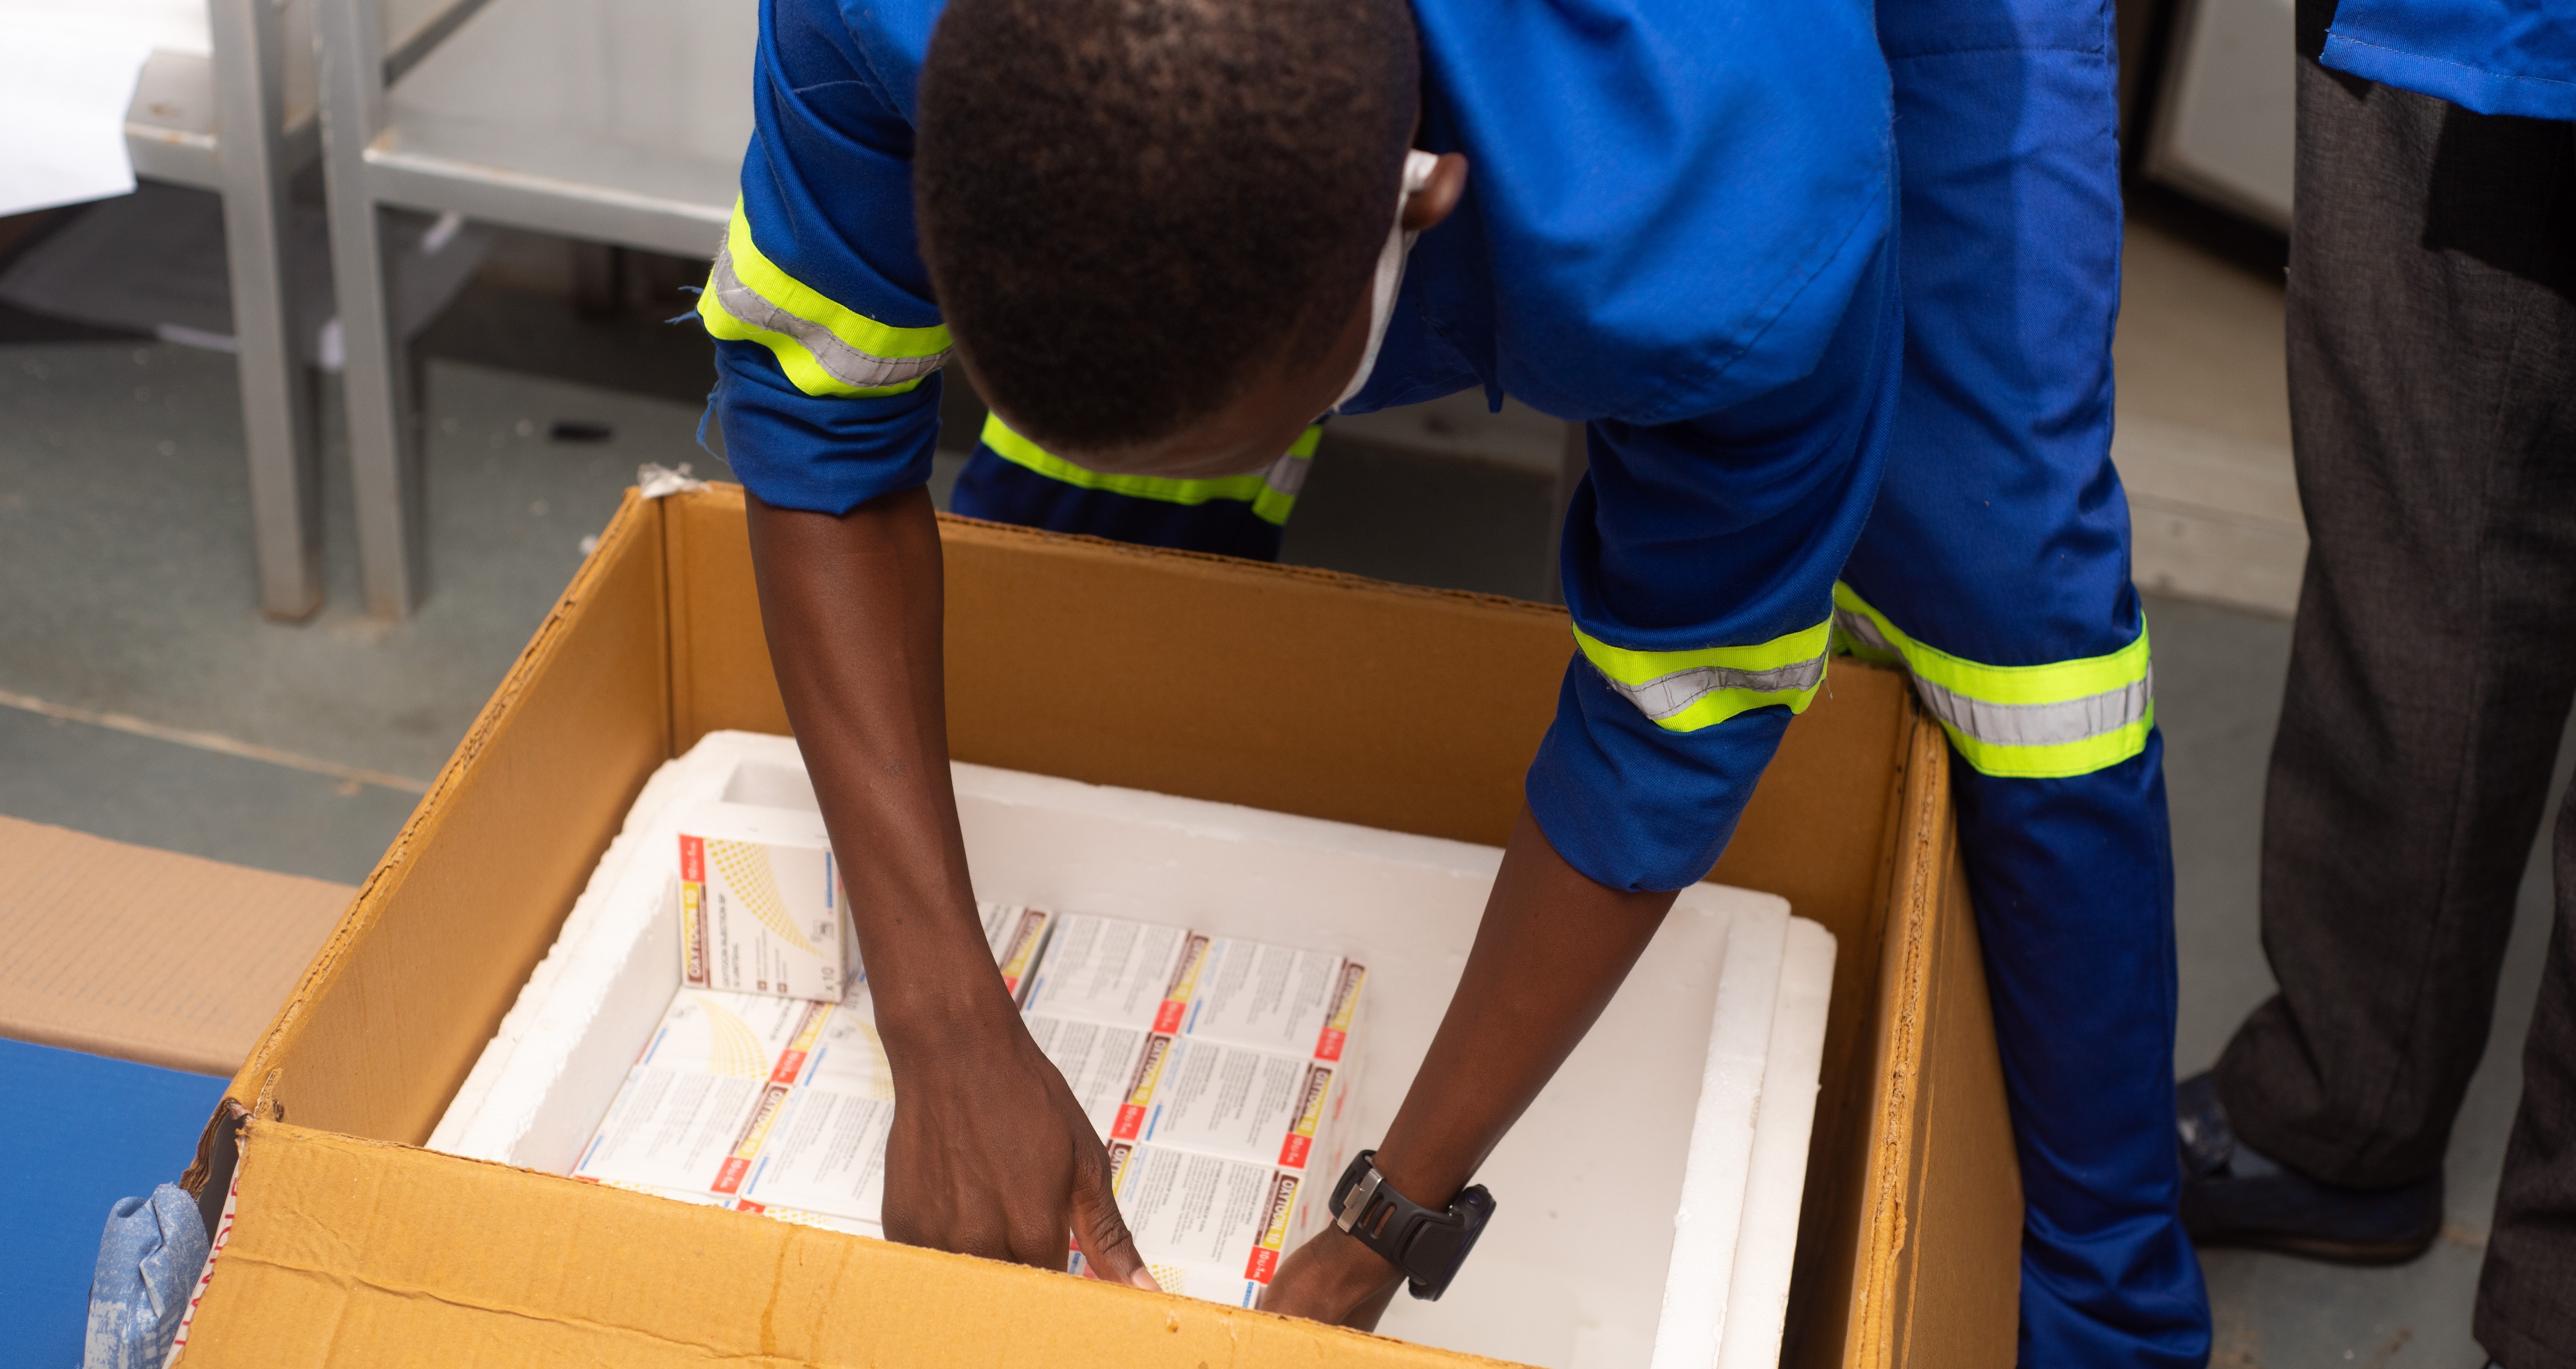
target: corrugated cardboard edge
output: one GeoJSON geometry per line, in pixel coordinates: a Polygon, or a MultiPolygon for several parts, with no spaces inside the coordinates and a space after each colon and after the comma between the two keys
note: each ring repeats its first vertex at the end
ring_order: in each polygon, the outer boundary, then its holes
{"type": "Polygon", "coordinates": [[[244,1136],[237,1210],[217,1273],[198,1312],[205,1325],[261,1326],[265,1333],[194,1339],[180,1362],[190,1366],[444,1365],[459,1345],[507,1346],[516,1363],[593,1362],[606,1350],[620,1366],[973,1364],[998,1369],[1118,1369],[1138,1365],[1196,1369],[1325,1362],[1357,1369],[1496,1365],[1501,1363],[1282,1316],[1079,1280],[1061,1273],[904,1246],[587,1185],[551,1175],[255,1119],[244,1136]]]}
{"type": "Polygon", "coordinates": [[[1878,1082],[1869,1122],[1868,1164],[1843,1361],[1845,1369],[1911,1369],[1911,1365],[2008,1366],[2016,1357],[2021,1200],[1993,1032],[1947,782],[1948,748],[1942,729],[1917,713],[1910,748],[1899,844],[1912,850],[1905,887],[1893,890],[1880,979],[1879,1029],[1870,1076],[1878,1082]],[[1928,1188],[1933,1144],[1971,1139],[1995,1182],[1976,1182],[1974,1163],[1960,1173],[1962,1184],[1980,1190],[1965,1204],[1928,1188]],[[1926,1217],[1937,1207],[1944,1259],[1927,1261],[1926,1217]],[[1943,1033],[1943,1066],[1939,1074],[1926,1073],[1934,1032],[1943,1033]],[[1945,1296],[1924,1298],[1927,1275],[1945,1296]],[[1957,1088],[1935,1092],[1934,1084],[1956,1079],[1957,1088]]]}

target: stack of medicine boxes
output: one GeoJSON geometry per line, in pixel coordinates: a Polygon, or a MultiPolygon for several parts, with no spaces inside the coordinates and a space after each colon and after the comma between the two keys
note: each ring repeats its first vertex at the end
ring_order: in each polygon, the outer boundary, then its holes
{"type": "MultiPolygon", "coordinates": [[[[1284,1253],[1325,1221],[1325,1193],[1349,1158],[1344,1134],[1364,967],[1336,955],[1195,934],[1179,928],[990,903],[979,905],[989,948],[1037,1043],[1061,1071],[1107,1145],[1120,1208],[1158,1281],[1170,1291],[1253,1306],[1284,1253]]],[[[695,809],[679,836],[672,895],[680,909],[682,984],[572,1173],[581,1179],[879,1237],[885,1155],[895,1100],[846,901],[819,814],[718,802],[695,809]]]]}

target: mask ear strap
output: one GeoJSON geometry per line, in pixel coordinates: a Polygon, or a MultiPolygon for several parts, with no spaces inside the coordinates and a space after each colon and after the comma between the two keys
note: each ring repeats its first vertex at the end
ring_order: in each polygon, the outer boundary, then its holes
{"type": "Polygon", "coordinates": [[[1373,370],[1391,314],[1408,253],[1419,233],[1405,231],[1402,217],[1411,197],[1426,188],[1438,165],[1438,155],[1417,149],[1407,151],[1394,223],[1381,254],[1371,289],[1371,316],[1367,346],[1353,376],[1330,410],[1336,412],[1364,387],[1373,370]]]}

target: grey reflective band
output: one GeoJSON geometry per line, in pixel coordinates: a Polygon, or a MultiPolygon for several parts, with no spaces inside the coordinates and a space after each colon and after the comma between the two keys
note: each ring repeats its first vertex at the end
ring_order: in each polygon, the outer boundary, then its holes
{"type": "Polygon", "coordinates": [[[1284,455],[1263,471],[1263,483],[1267,490],[1292,499],[1299,494],[1312,465],[1311,457],[1293,453],[1284,455]]]}
{"type": "MultiPolygon", "coordinates": [[[[1974,741],[1996,746],[2025,747],[2055,746],[2082,741],[2143,723],[2152,715],[2153,668],[2150,660],[2139,679],[2120,688],[2078,698],[2045,703],[2003,704],[1980,700],[1933,683],[1913,671],[1914,686],[1926,710],[1943,723],[1974,741]]],[[[1865,615],[1837,608],[1836,625],[1853,638],[1882,653],[1903,656],[1865,615]]]]}
{"type": "Polygon", "coordinates": [[[928,356],[897,358],[878,357],[852,346],[822,324],[794,315],[757,293],[736,275],[729,245],[719,251],[708,283],[723,308],[743,323],[793,338],[810,352],[819,366],[835,380],[856,389],[875,389],[908,383],[942,368],[952,348],[928,356]]]}
{"type": "Polygon", "coordinates": [[[1694,667],[1637,684],[1623,683],[1603,673],[1600,678],[1612,689],[1624,696],[1650,720],[1660,721],[1675,716],[1711,694],[1729,690],[1760,694],[1789,693],[1813,690],[1821,683],[1827,667],[1826,655],[1760,671],[1710,666],[1694,667]]]}

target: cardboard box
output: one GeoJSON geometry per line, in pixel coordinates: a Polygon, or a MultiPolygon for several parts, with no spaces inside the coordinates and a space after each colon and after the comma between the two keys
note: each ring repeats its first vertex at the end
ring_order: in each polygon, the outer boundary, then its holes
{"type": "MultiPolygon", "coordinates": [[[[700,1208],[418,1149],[540,957],[647,775],[712,729],[785,730],[755,608],[740,491],[723,487],[625,506],[237,1074],[190,1179],[233,1211],[180,1362],[188,1366],[443,1365],[482,1356],[529,1362],[976,1363],[1003,1366],[1461,1365],[1459,1354],[1245,1311],[700,1208]]],[[[1572,652],[1563,613],[1540,606],[946,520],[950,745],[960,759],[1467,841],[1500,843],[1519,809],[1522,777],[1572,652]],[[1474,707],[1418,708],[1390,677],[1474,680],[1474,707]]],[[[2009,1125],[1946,787],[1947,744],[1896,674],[1837,661],[1815,706],[1791,726],[1715,878],[1781,895],[1839,942],[1782,1362],[1798,1368],[2007,1365],[2013,1358],[2021,1212],[2009,1125]]]]}
{"type": "Polygon", "coordinates": [[[855,929],[826,829],[818,812],[721,802],[701,805],[684,819],[677,842],[683,982],[691,987],[768,994],[833,1004],[862,977],[855,929]]]}
{"type": "Polygon", "coordinates": [[[53,826],[0,816],[0,945],[0,1036],[203,1074],[228,1076],[238,1070],[314,954],[358,892],[351,886],[264,871],[101,838],[53,826]]]}

